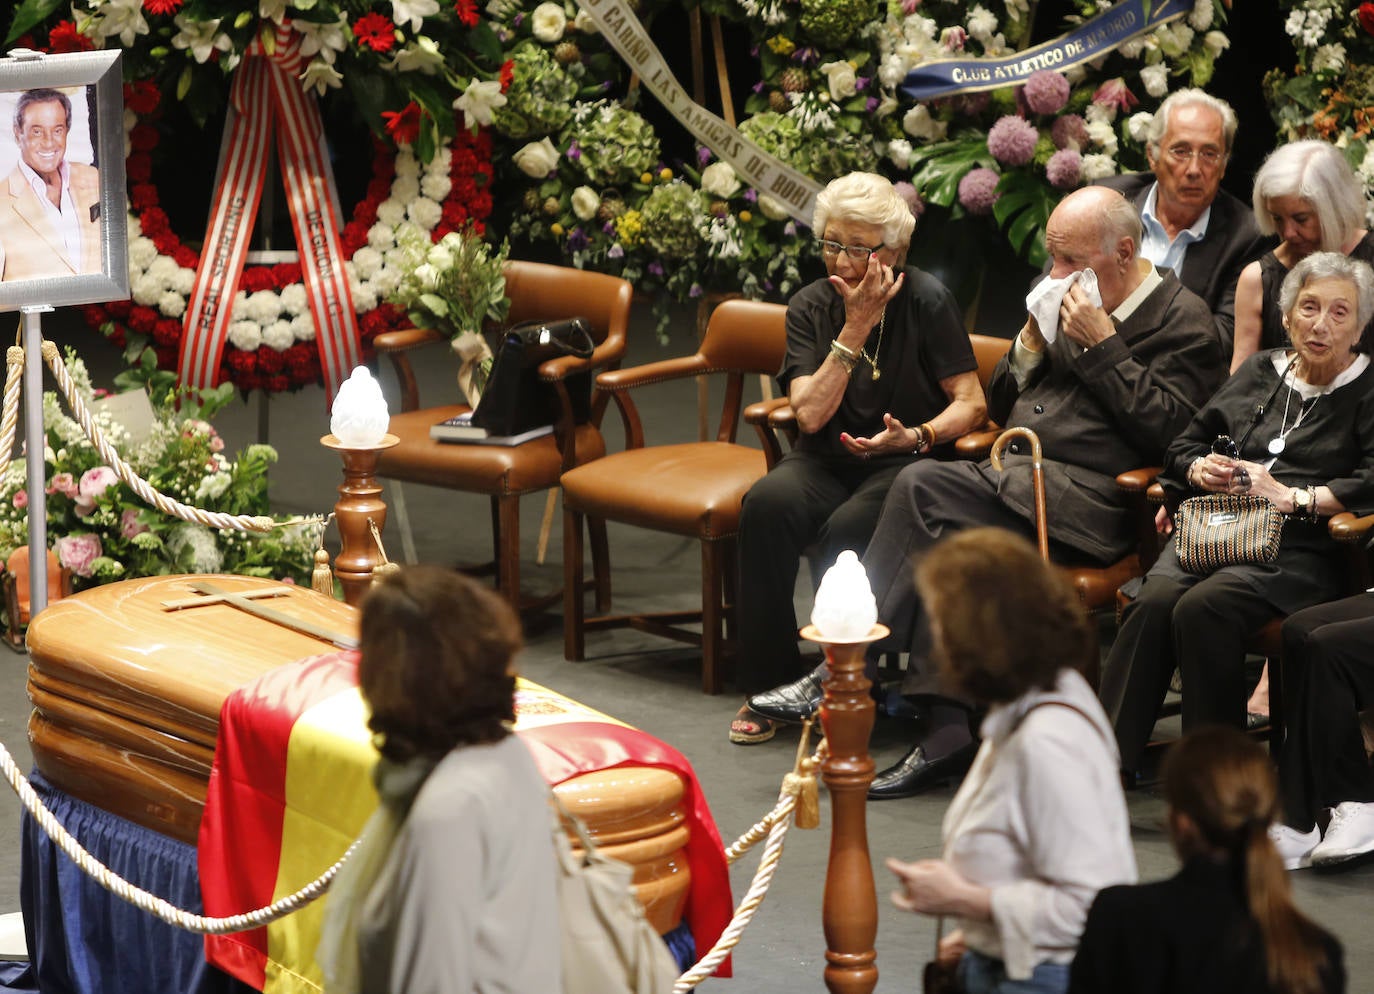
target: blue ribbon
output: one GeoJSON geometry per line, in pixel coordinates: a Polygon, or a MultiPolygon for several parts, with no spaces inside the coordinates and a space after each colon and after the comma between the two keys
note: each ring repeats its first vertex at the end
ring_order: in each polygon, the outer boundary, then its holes
{"type": "Polygon", "coordinates": [[[900,88],[903,94],[919,102],[955,93],[977,92],[1018,85],[1034,72],[1046,69],[1061,71],[1104,55],[1137,35],[1154,29],[1191,11],[1194,4],[1189,0],[1123,0],[1058,38],[1006,57],[938,60],[921,64],[909,72],[900,88]]]}

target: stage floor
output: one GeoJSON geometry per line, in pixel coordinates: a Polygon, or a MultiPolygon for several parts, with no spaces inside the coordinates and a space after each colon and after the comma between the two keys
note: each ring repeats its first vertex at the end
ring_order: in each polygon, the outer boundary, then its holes
{"type": "MultiPolygon", "coordinates": [[[[588,635],[589,661],[576,664],[563,661],[560,618],[551,614],[529,619],[522,670],[529,678],[638,726],[681,750],[695,767],[723,836],[732,841],[772,806],[795,749],[795,738],[783,735],[762,746],[738,747],[726,742],[727,725],[739,702],[734,692],[711,698],[700,693],[699,658],[690,651],[627,630],[588,635]]],[[[767,994],[820,990],[824,946],[819,911],[827,852],[827,816],[819,832],[793,832],[773,889],[735,955],[736,982],[708,982],[702,991],[740,989],[767,994]]],[[[933,944],[933,923],[897,911],[885,901],[891,878],[880,865],[887,854],[913,858],[938,855],[940,822],[951,793],[945,789],[917,798],[869,805],[869,827],[881,901],[878,941],[879,993],[910,993],[933,944]]],[[[319,512],[332,504],[339,471],[336,456],[317,445],[329,425],[321,389],[276,398],[271,402],[267,439],[285,455],[271,476],[275,510],[319,512]]],[[[700,595],[696,543],[612,526],[610,536],[614,587],[626,607],[691,606],[700,595]]],[[[1374,864],[1336,875],[1293,874],[1300,905],[1345,942],[1352,992],[1374,986],[1374,941],[1368,926],[1374,864]]],[[[450,563],[490,558],[486,499],[411,485],[405,492],[416,541],[427,561],[450,563]]],[[[695,391],[691,384],[672,384],[646,391],[639,397],[649,439],[683,440],[696,436],[695,391]]],[[[1137,855],[1143,879],[1156,879],[1172,873],[1175,863],[1162,828],[1163,802],[1144,790],[1129,797],[1137,855]]],[[[0,648],[0,738],[27,770],[25,659],[0,648]]],[[[535,590],[555,589],[561,574],[561,514],[555,515],[547,565],[535,565],[534,543],[545,501],[539,496],[523,501],[524,582],[535,590]]],[[[70,315],[59,313],[43,320],[49,338],[78,345],[99,386],[121,367],[114,349],[70,315]]],[[[687,353],[694,338],[693,313],[675,314],[669,347],[655,343],[648,305],[638,305],[631,337],[630,363],[687,353]]],[[[18,910],[19,838],[17,801],[4,789],[0,814],[10,828],[0,843],[0,913],[18,910]]],[[[234,405],[215,421],[232,450],[257,439],[259,410],[254,402],[234,405]]],[[[454,394],[453,369],[440,362],[419,364],[423,396],[436,401],[454,394]]],[[[902,727],[880,718],[873,747],[880,769],[904,751],[902,727]]],[[[385,533],[388,551],[399,560],[402,547],[393,513],[385,533]]],[[[736,895],[743,894],[755,862],[748,860],[732,874],[736,895]]],[[[798,598],[802,618],[809,609],[809,590],[798,598]]],[[[608,431],[610,448],[619,447],[618,426],[608,431]]],[[[383,383],[394,399],[389,369],[382,369],[383,383]]]]}

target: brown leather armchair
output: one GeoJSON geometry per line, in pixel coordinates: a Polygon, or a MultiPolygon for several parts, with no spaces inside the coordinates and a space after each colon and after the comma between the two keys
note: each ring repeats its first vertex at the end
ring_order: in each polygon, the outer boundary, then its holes
{"type": "Polygon", "coordinates": [[[726,639],[733,634],[732,602],[736,539],[743,496],[769,467],[764,452],[736,442],[745,378],[778,371],[785,348],[785,306],[741,299],[724,300],[712,314],[697,354],[599,374],[596,388],[614,398],[624,422],[628,449],[566,471],[561,478],[564,507],[564,656],[571,661],[585,658],[585,631],[627,626],[702,646],[702,687],[708,694],[722,691],[726,639]],[[702,609],[658,614],[608,615],[609,604],[598,599],[599,617],[585,617],[583,566],[583,518],[590,534],[598,589],[609,593],[605,522],[614,521],[698,539],[702,549],[702,609]],[[628,391],[669,380],[722,373],[726,380],[722,413],[715,441],[647,446],[639,414],[628,391]],[[701,634],[677,626],[701,619],[701,634]]]}
{"type": "MultiPolygon", "coordinates": [[[[0,588],[3,592],[6,613],[5,640],[16,651],[23,651],[25,640],[25,630],[30,621],[30,559],[28,546],[21,546],[13,551],[0,572],[0,588]]],[[[46,553],[47,581],[47,595],[49,603],[73,594],[72,570],[60,564],[57,554],[49,548],[46,553]]]]}
{"type": "Polygon", "coordinates": [[[559,395],[561,415],[553,433],[513,447],[435,442],[429,436],[430,426],[468,410],[466,403],[421,407],[409,351],[421,345],[447,344],[447,338],[434,330],[415,329],[381,334],[374,340],[378,353],[387,355],[394,364],[402,392],[401,413],[392,416],[389,429],[401,442],[381,453],[378,476],[490,495],[496,581],[500,593],[516,608],[555,601],[557,595],[522,603],[519,580],[520,547],[519,502],[522,495],[555,487],[562,472],[603,456],[606,446],[598,427],[607,399],[595,397],[590,423],[575,424],[564,380],[578,371],[617,368],[625,353],[633,287],[621,278],[564,267],[514,260],[506,264],[506,292],[511,301],[509,323],[579,317],[588,319],[596,349],[587,361],[568,356],[550,360],[539,366],[538,375],[559,395]]]}

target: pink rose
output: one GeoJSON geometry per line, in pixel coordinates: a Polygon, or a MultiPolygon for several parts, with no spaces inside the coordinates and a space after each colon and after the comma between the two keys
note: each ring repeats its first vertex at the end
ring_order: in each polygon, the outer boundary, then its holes
{"type": "Polygon", "coordinates": [[[225,445],[223,439],[216,435],[211,438],[210,443],[210,447],[211,451],[217,453],[223,451],[225,445]]]}
{"type": "Polygon", "coordinates": [[[130,508],[121,513],[120,524],[121,535],[126,539],[131,539],[137,535],[149,531],[149,527],[138,522],[138,510],[130,508]]]}
{"type": "Polygon", "coordinates": [[[60,493],[70,498],[75,497],[78,492],[76,482],[70,473],[55,473],[45,491],[50,495],[60,493]]]}
{"type": "Polygon", "coordinates": [[[15,492],[13,496],[13,504],[15,508],[22,509],[28,506],[29,501],[27,491],[22,489],[15,492]]]}
{"type": "Polygon", "coordinates": [[[79,576],[89,578],[92,574],[92,562],[104,553],[99,537],[93,533],[61,537],[54,542],[53,547],[58,556],[60,563],[79,576]]]}
{"type": "Polygon", "coordinates": [[[118,482],[118,478],[112,469],[106,466],[99,466],[86,471],[81,477],[75,502],[77,514],[83,516],[90,514],[94,509],[97,499],[111,486],[118,482]]]}

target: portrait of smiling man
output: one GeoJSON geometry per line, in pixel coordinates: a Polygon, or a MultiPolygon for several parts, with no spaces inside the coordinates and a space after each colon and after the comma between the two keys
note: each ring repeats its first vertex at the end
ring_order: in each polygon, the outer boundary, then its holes
{"type": "Polygon", "coordinates": [[[41,88],[22,91],[16,101],[12,124],[18,162],[0,183],[0,282],[101,273],[100,183],[98,170],[94,166],[67,160],[67,147],[72,128],[72,102],[67,95],[56,89],[41,88]]]}

